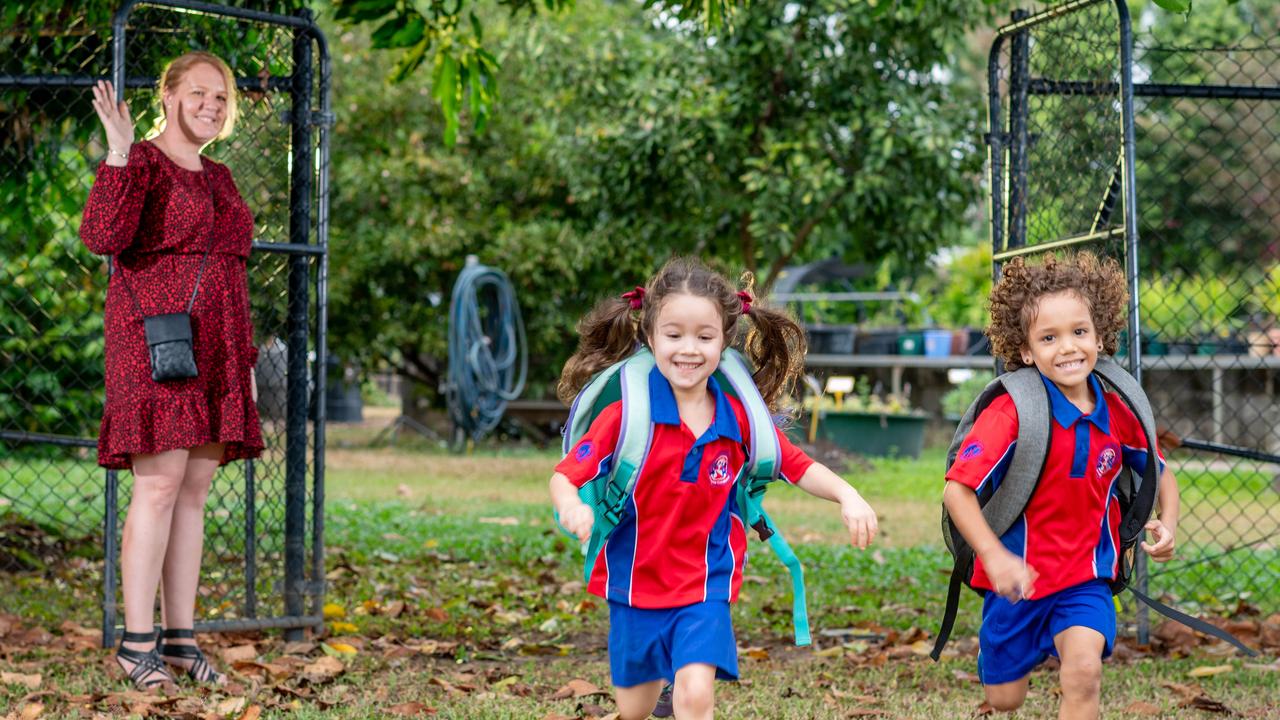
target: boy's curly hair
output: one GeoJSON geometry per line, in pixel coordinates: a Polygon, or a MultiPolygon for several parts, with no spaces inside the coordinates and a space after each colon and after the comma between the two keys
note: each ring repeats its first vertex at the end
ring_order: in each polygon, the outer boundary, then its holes
{"type": "Polygon", "coordinates": [[[1077,294],[1088,306],[1105,355],[1114,355],[1117,349],[1119,332],[1124,327],[1128,298],[1125,276],[1117,261],[1110,258],[1100,259],[1090,252],[1081,252],[1062,258],[1049,256],[1040,264],[1027,264],[1020,256],[1003,265],[1000,279],[992,289],[989,300],[991,324],[984,330],[990,339],[993,355],[1002,360],[1009,371],[1023,367],[1021,352],[1027,345],[1027,334],[1036,314],[1041,296],[1067,291],[1077,294]]]}

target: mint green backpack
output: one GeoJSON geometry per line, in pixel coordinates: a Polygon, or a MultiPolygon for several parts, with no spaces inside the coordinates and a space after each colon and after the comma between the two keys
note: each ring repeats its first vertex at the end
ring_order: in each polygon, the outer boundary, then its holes
{"type": "MultiPolygon", "coordinates": [[[[648,379],[655,362],[652,352],[645,348],[597,374],[576,396],[564,429],[563,451],[567,456],[585,434],[598,414],[613,402],[622,401],[622,421],[610,471],[580,488],[579,498],[593,509],[595,517],[591,535],[584,547],[583,577],[588,583],[597,558],[621,518],[647,456],[653,436],[648,379]]],[[[750,432],[744,443],[747,461],[735,481],[736,502],[741,517],[766,541],[791,574],[793,593],[793,620],[796,645],[811,644],[801,564],[761,505],[767,485],[778,478],[781,459],[772,417],[756,385],[745,358],[733,348],[724,350],[715,377],[722,388],[743,403],[750,420],[750,432]]]]}

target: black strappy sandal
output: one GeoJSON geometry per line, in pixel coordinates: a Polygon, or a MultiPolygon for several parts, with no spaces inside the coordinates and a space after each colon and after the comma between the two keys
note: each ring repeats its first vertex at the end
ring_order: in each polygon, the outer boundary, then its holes
{"type": "Polygon", "coordinates": [[[166,685],[171,685],[174,681],[172,675],[154,648],[146,651],[125,647],[123,642],[138,643],[146,643],[153,646],[156,640],[156,633],[135,633],[126,630],[122,636],[122,642],[116,653],[117,662],[124,661],[134,664],[132,668],[125,668],[122,662],[121,667],[125,670],[129,679],[138,690],[147,691],[166,685]]]}
{"type": "MultiPolygon", "coordinates": [[[[188,677],[197,682],[218,685],[226,684],[226,676],[213,668],[201,650],[196,645],[174,644],[165,642],[159,645],[159,656],[167,663],[183,671],[188,677]],[[174,659],[192,662],[188,668],[174,659]]],[[[165,629],[162,635],[163,639],[194,639],[195,635],[192,629],[165,629]]]]}

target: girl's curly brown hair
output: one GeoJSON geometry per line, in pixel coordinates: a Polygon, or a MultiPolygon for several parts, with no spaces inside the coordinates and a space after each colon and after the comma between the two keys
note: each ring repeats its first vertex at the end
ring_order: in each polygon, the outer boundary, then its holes
{"type": "Polygon", "coordinates": [[[993,355],[1002,360],[1009,371],[1023,367],[1021,352],[1027,347],[1027,333],[1036,316],[1040,297],[1066,291],[1076,293],[1088,306],[1105,355],[1114,355],[1117,349],[1119,332],[1124,327],[1128,298],[1125,276],[1117,261],[1108,257],[1100,259],[1090,252],[1081,252],[1062,258],[1049,256],[1042,263],[1027,264],[1020,256],[1003,265],[1000,279],[992,289],[989,299],[991,322],[985,331],[990,340],[993,355]]]}

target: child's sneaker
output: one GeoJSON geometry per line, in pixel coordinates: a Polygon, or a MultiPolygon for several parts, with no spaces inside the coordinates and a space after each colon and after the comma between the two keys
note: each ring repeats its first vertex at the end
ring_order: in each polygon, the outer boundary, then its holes
{"type": "Polygon", "coordinates": [[[652,713],[653,717],[660,718],[666,718],[671,717],[674,713],[672,697],[672,685],[668,683],[663,687],[656,705],[652,713]]]}

